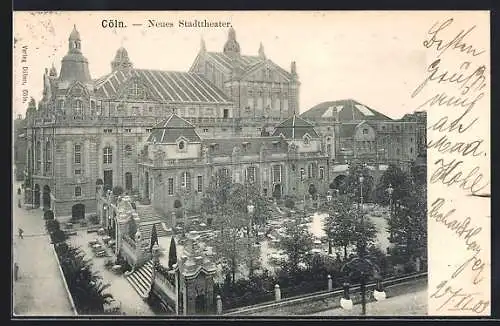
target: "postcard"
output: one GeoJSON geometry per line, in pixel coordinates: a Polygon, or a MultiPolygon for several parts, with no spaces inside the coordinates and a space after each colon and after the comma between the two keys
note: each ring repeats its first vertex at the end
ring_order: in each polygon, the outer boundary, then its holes
{"type": "Polygon", "coordinates": [[[87,316],[217,316],[221,318],[291,316],[335,318],[349,316],[488,316],[490,312],[490,28],[488,11],[260,11],[38,12],[16,11],[13,16],[13,165],[12,316],[87,316]]]}

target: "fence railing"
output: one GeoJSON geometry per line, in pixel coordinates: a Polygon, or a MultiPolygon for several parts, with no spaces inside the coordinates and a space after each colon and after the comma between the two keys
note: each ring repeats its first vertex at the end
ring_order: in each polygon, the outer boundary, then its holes
{"type": "MultiPolygon", "coordinates": [[[[308,294],[290,297],[288,298],[283,298],[279,301],[265,302],[259,304],[243,307],[228,310],[222,313],[225,315],[233,315],[244,314],[246,315],[263,311],[277,309],[281,307],[303,303],[315,300],[320,300],[335,296],[341,296],[344,290],[340,288],[336,288],[336,289],[320,291],[308,294]]],[[[384,287],[386,288],[405,283],[427,278],[427,272],[420,273],[415,273],[400,277],[393,277],[383,281],[384,287]]],[[[360,291],[360,285],[356,284],[351,287],[350,292],[355,293],[360,291]]],[[[375,288],[377,282],[371,282],[366,285],[367,290],[375,288]]]]}

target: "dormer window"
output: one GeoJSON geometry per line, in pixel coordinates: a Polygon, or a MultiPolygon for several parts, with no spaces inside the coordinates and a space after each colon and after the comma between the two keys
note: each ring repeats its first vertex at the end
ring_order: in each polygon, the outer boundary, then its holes
{"type": "Polygon", "coordinates": [[[144,94],[142,86],[137,83],[138,82],[134,82],[130,88],[129,91],[130,96],[131,96],[135,98],[142,98],[144,97],[143,93],[144,94]]]}
{"type": "Polygon", "coordinates": [[[185,152],[187,149],[187,141],[184,137],[180,137],[177,141],[177,150],[180,152],[185,152]]]}
{"type": "Polygon", "coordinates": [[[310,137],[307,133],[303,138],[303,141],[304,145],[309,145],[310,143],[310,137]]]}

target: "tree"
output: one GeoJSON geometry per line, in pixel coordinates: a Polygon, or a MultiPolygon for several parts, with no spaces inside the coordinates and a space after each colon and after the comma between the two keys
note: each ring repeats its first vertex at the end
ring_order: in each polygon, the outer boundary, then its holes
{"type": "Polygon", "coordinates": [[[400,198],[394,207],[393,217],[389,219],[388,228],[389,232],[394,235],[391,241],[404,251],[401,253],[408,258],[415,256],[425,255],[427,242],[427,199],[426,186],[422,185],[414,184],[408,194],[404,197],[400,198]]]}
{"type": "Polygon", "coordinates": [[[361,223],[361,214],[364,214],[355,204],[350,196],[346,195],[340,195],[328,204],[328,215],[324,223],[324,229],[331,244],[335,247],[342,248],[345,260],[348,255],[347,251],[350,246],[357,246],[358,248],[363,244],[368,245],[373,244],[377,234],[376,226],[369,220],[363,217],[363,223],[361,223]]]}
{"type": "Polygon", "coordinates": [[[411,188],[412,182],[410,176],[406,173],[399,167],[393,164],[392,163],[382,175],[376,188],[375,193],[375,198],[376,202],[385,205],[389,204],[390,200],[388,189],[390,185],[393,190],[392,197],[392,201],[396,202],[401,199],[408,196],[411,188]]]}
{"type": "Polygon", "coordinates": [[[86,259],[83,251],[79,248],[71,246],[65,243],[62,243],[56,246],[56,251],[58,255],[65,278],[79,313],[82,314],[102,314],[104,311],[104,305],[108,300],[112,298],[111,294],[104,292],[110,285],[102,283],[102,277],[92,271],[92,266],[90,260],[86,259]]]}
{"type": "Polygon", "coordinates": [[[366,164],[360,161],[354,161],[349,164],[349,172],[347,176],[344,180],[339,189],[340,193],[349,195],[356,198],[361,198],[361,191],[362,189],[362,194],[365,200],[369,200],[370,196],[374,183],[371,173],[366,164]],[[360,177],[364,177],[362,188],[359,181],[360,177]]]}
{"type": "Polygon", "coordinates": [[[169,250],[168,265],[169,269],[173,269],[173,265],[177,264],[177,254],[176,245],[174,237],[172,237],[171,240],[169,250]]]}
{"type": "Polygon", "coordinates": [[[295,223],[290,223],[286,225],[285,234],[281,242],[281,247],[288,257],[287,261],[284,266],[286,270],[288,270],[292,276],[296,276],[300,271],[300,267],[301,263],[306,263],[308,254],[309,255],[312,248],[312,236],[306,225],[300,224],[299,218],[295,218],[295,223]]]}

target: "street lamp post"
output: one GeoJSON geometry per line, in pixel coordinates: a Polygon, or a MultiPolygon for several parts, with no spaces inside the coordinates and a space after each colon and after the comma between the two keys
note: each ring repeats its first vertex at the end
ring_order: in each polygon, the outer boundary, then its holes
{"type": "MultiPolygon", "coordinates": [[[[393,215],[393,197],[392,197],[394,189],[393,189],[391,184],[390,183],[388,189],[387,187],[388,196],[389,194],[390,214],[390,219],[392,223],[393,215]]],[[[390,242],[394,241],[393,240],[393,228],[391,226],[390,230],[390,234],[389,236],[390,238],[390,242]]]]}
{"type": "Polygon", "coordinates": [[[249,229],[247,241],[248,241],[248,252],[250,265],[249,272],[250,276],[253,272],[253,256],[251,251],[252,247],[251,239],[250,234],[250,228],[252,227],[252,223],[255,206],[253,205],[251,201],[250,202],[247,206],[247,215],[249,219],[249,229]]]}
{"type": "MultiPolygon", "coordinates": [[[[374,294],[377,300],[381,300],[385,299],[385,292],[383,292],[380,274],[380,268],[366,256],[366,242],[364,236],[364,215],[362,211],[363,199],[363,186],[364,176],[359,176],[360,190],[360,203],[358,211],[360,223],[361,238],[358,247],[358,256],[352,259],[342,266],[341,271],[344,272],[349,271],[349,276],[351,276],[353,272],[357,272],[360,277],[360,282],[361,302],[362,310],[361,315],[366,315],[366,277],[375,274],[377,277],[377,283],[376,294],[374,294]]],[[[352,303],[346,303],[346,300],[349,300],[349,296],[348,283],[346,283],[343,301],[341,298],[341,306],[345,309],[352,309],[352,303]]]]}

